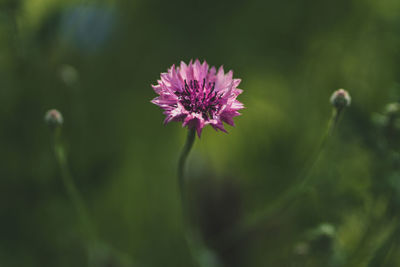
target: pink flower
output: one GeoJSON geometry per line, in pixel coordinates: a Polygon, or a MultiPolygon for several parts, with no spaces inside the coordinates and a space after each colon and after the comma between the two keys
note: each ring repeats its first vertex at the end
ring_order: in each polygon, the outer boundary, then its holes
{"type": "Polygon", "coordinates": [[[182,127],[195,128],[199,137],[200,137],[203,127],[209,124],[216,130],[226,132],[223,123],[224,122],[234,127],[233,117],[240,116],[239,110],[244,108],[243,104],[236,99],[238,95],[242,93],[242,90],[237,88],[241,81],[240,79],[234,79],[232,70],[225,74],[222,65],[217,72],[215,67],[210,68],[205,60],[202,64],[197,59],[193,64],[191,60],[188,66],[182,61],[179,67],[172,66],[167,73],[161,73],[161,78],[156,85],[152,85],[153,89],[159,96],[150,101],[163,109],[166,116],[164,123],[166,124],[172,121],[183,121],[182,127]]]}

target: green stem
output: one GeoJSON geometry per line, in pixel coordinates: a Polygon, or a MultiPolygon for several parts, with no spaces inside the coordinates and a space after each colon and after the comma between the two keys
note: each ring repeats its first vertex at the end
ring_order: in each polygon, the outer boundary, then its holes
{"type": "Polygon", "coordinates": [[[296,192],[301,192],[304,188],[310,181],[312,177],[312,173],[315,167],[319,161],[329,142],[330,138],[333,134],[340,120],[342,113],[343,109],[333,109],[331,117],[328,123],[326,131],[322,138],[320,143],[316,151],[316,153],[312,158],[311,162],[302,172],[299,176],[298,180],[301,180],[298,186],[293,187],[294,192],[289,195],[292,195],[296,192]]]}
{"type": "Polygon", "coordinates": [[[186,142],[180,155],[178,166],[178,178],[179,188],[181,199],[182,210],[183,218],[183,222],[185,237],[191,256],[193,257],[197,266],[203,266],[201,260],[201,256],[202,252],[206,250],[206,248],[198,232],[192,227],[190,218],[190,214],[188,204],[188,200],[187,195],[185,190],[186,186],[185,175],[185,168],[187,159],[195,140],[196,131],[194,127],[188,130],[186,142]]]}
{"type": "Polygon", "coordinates": [[[188,130],[188,132],[186,142],[180,155],[178,166],[178,179],[179,187],[181,198],[182,203],[184,204],[186,200],[184,199],[186,198],[185,193],[185,183],[184,174],[187,158],[190,152],[195,140],[195,136],[196,132],[194,127],[188,130]]]}
{"type": "Polygon", "coordinates": [[[392,258],[393,252],[396,248],[400,235],[400,225],[396,222],[398,222],[398,218],[395,217],[394,220],[396,223],[395,229],[387,236],[385,241],[383,241],[383,242],[374,253],[374,254],[369,261],[368,266],[368,267],[383,266],[387,266],[388,261],[392,258]]]}
{"type": "Polygon", "coordinates": [[[88,254],[88,266],[98,266],[99,259],[114,259],[121,263],[124,262],[124,266],[132,266],[129,258],[125,255],[117,251],[110,247],[103,245],[98,237],[94,227],[91,222],[90,217],[80,193],[79,193],[69,169],[65,151],[60,136],[60,128],[54,129],[54,151],[61,173],[63,183],[67,194],[69,198],[76,210],[84,232],[86,240],[86,247],[88,254]],[[109,255],[106,253],[112,253],[109,255]]]}
{"type": "Polygon", "coordinates": [[[69,170],[64,148],[61,139],[61,128],[57,128],[53,129],[54,135],[54,148],[55,156],[57,160],[61,172],[62,180],[69,198],[73,204],[77,212],[80,219],[85,232],[88,243],[96,242],[96,236],[89,218],[89,216],[83,201],[82,197],[77,189],[69,170]]]}
{"type": "Polygon", "coordinates": [[[292,200],[301,193],[304,189],[309,183],[312,177],[312,173],[315,167],[319,161],[321,157],[327,146],[329,140],[338,124],[342,110],[340,109],[333,109],[331,117],[328,123],[326,131],[322,138],[320,143],[316,151],[316,153],[312,158],[311,163],[301,172],[299,176],[296,180],[299,180],[299,185],[293,186],[285,193],[278,199],[277,204],[271,207],[258,218],[248,224],[255,225],[269,217],[270,213],[272,213],[277,210],[283,205],[292,200]]]}
{"type": "Polygon", "coordinates": [[[234,243],[254,229],[266,222],[274,214],[294,202],[295,198],[300,194],[309,183],[312,177],[311,174],[324,151],[328,143],[328,142],[340,120],[343,109],[333,109],[331,117],[327,125],[326,131],[322,138],[315,155],[312,159],[311,163],[302,171],[296,180],[300,180],[297,185],[293,186],[284,193],[271,205],[270,205],[265,209],[256,213],[240,223],[232,229],[229,229],[218,237],[217,240],[223,247],[234,243]]]}

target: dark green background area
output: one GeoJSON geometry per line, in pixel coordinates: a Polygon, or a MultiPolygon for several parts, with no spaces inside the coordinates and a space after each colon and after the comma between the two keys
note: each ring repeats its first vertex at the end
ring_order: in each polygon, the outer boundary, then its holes
{"type": "Polygon", "coordinates": [[[199,258],[210,262],[214,253],[226,267],[306,266],[400,266],[400,227],[398,222],[400,209],[400,121],[395,113],[385,114],[385,106],[400,99],[400,2],[395,0],[292,0],[200,1],[110,0],[106,1],[38,0],[0,0],[0,209],[0,266],[11,267],[29,266],[52,267],[89,266],[83,231],[77,213],[62,184],[61,175],[52,151],[50,131],[43,121],[44,113],[51,108],[59,109],[65,118],[62,133],[72,175],[85,202],[101,241],[91,252],[95,266],[120,266],[181,267],[196,266],[186,243],[176,178],[177,160],[187,132],[176,122],[163,127],[163,112],[149,101],[156,96],[150,85],[173,64],[198,58],[218,67],[222,65],[243,80],[239,87],[245,91],[238,98],[246,107],[227,135],[207,127],[196,142],[188,162],[188,188],[191,209],[209,250],[199,258]],[[283,202],[281,196],[296,188],[313,160],[332,113],[329,97],[337,88],[346,88],[352,96],[352,106],[345,111],[338,127],[309,174],[309,183],[295,197],[283,202]],[[238,221],[250,220],[266,209],[275,211],[240,237],[224,245],[216,241],[220,234],[234,228],[238,221]]]}

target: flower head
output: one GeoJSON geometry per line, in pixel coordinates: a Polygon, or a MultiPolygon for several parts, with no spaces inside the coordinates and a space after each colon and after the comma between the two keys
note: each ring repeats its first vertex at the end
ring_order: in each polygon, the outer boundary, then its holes
{"type": "Polygon", "coordinates": [[[217,72],[215,67],[210,68],[205,60],[202,64],[198,59],[193,63],[192,61],[187,65],[182,61],[179,67],[172,66],[167,73],[162,73],[157,85],[152,85],[154,90],[159,96],[150,101],[163,109],[166,116],[164,123],[166,124],[172,121],[183,121],[183,127],[195,128],[199,137],[200,137],[203,127],[209,124],[216,130],[226,131],[222,122],[224,122],[234,127],[233,117],[240,115],[239,110],[244,108],[243,104],[236,99],[238,95],[242,93],[242,90],[237,88],[241,81],[240,79],[234,79],[232,70],[225,74],[222,65],[217,72]]]}
{"type": "Polygon", "coordinates": [[[349,94],[346,90],[342,89],[337,89],[332,95],[330,99],[331,104],[336,108],[340,109],[346,107],[350,106],[351,102],[351,98],[349,94]]]}
{"type": "Polygon", "coordinates": [[[52,110],[48,110],[45,115],[45,121],[49,126],[49,127],[53,129],[58,127],[62,126],[63,122],[63,117],[61,113],[58,110],[54,109],[50,109],[52,110]]]}

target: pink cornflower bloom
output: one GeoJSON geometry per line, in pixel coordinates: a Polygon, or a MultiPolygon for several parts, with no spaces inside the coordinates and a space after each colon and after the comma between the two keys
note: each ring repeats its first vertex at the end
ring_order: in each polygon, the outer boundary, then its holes
{"type": "Polygon", "coordinates": [[[162,73],[157,85],[152,85],[153,89],[159,96],[150,101],[163,109],[166,116],[164,123],[166,124],[172,121],[183,121],[182,127],[195,128],[199,137],[200,137],[203,127],[209,124],[216,130],[226,132],[223,123],[224,122],[234,127],[233,117],[241,115],[238,110],[244,108],[243,104],[236,99],[238,95],[242,93],[242,90],[237,88],[241,81],[240,79],[234,79],[232,70],[225,74],[222,65],[217,72],[215,67],[210,68],[206,61],[202,63],[197,59],[193,64],[191,60],[188,66],[182,61],[179,67],[172,66],[167,73],[162,73]]]}

